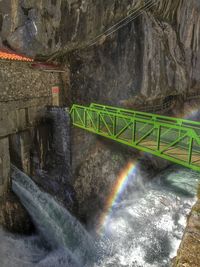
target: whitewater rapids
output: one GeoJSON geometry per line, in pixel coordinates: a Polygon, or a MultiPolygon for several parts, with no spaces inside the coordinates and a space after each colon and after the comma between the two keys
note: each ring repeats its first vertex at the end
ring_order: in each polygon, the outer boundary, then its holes
{"type": "Polygon", "coordinates": [[[186,216],[190,211],[192,206],[195,201],[195,196],[197,185],[200,180],[199,174],[190,170],[178,167],[172,167],[160,174],[151,181],[143,185],[139,183],[140,177],[132,177],[129,184],[121,198],[115,205],[112,212],[109,216],[106,224],[99,236],[93,235],[94,229],[89,234],[85,229],[69,212],[60,205],[49,195],[43,192],[35,185],[31,179],[15,168],[14,167],[12,172],[13,184],[13,191],[20,197],[21,201],[32,217],[38,231],[38,235],[27,237],[18,236],[6,233],[0,229],[0,267],[47,267],[169,267],[171,259],[175,256],[183,234],[186,223],[186,216]]]}

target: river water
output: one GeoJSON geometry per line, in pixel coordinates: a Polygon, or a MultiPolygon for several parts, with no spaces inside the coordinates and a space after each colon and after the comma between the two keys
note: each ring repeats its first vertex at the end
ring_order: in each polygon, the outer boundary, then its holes
{"type": "Polygon", "coordinates": [[[49,195],[40,191],[31,179],[14,167],[12,174],[14,192],[20,197],[21,201],[31,215],[38,230],[38,234],[33,236],[26,237],[9,234],[0,229],[0,267],[7,267],[113,267],[165,267],[170,266],[170,259],[175,256],[183,234],[186,223],[186,217],[195,201],[195,196],[197,185],[200,180],[200,174],[180,167],[171,167],[161,173],[149,182],[144,184],[138,183],[139,177],[133,177],[120,199],[115,205],[104,228],[98,236],[94,234],[94,228],[89,232],[65,209],[60,205],[49,195]]]}

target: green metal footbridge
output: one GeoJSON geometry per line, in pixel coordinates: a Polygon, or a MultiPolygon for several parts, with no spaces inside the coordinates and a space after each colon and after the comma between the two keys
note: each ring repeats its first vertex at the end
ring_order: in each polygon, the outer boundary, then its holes
{"type": "Polygon", "coordinates": [[[135,111],[127,109],[118,108],[110,106],[106,106],[92,103],[90,106],[83,106],[74,104],[71,109],[70,113],[73,125],[88,131],[105,137],[145,152],[147,152],[177,164],[179,164],[197,171],[200,171],[200,122],[170,117],[135,111]]]}

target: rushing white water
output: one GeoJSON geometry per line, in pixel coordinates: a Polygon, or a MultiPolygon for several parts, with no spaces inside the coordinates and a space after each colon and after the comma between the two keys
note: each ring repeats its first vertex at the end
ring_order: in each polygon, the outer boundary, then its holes
{"type": "MultiPolygon", "coordinates": [[[[65,209],[60,205],[48,194],[40,191],[34,182],[26,175],[13,166],[12,168],[13,190],[19,197],[22,203],[28,211],[36,225],[39,231],[44,238],[48,243],[54,250],[62,248],[68,256],[70,262],[78,266],[82,266],[86,263],[90,262],[94,258],[95,250],[95,242],[89,234],[79,222],[65,209]]],[[[41,266],[45,266],[45,260],[41,264],[41,266]]],[[[53,259],[53,254],[49,256],[53,259]]]]}
{"type": "Polygon", "coordinates": [[[99,239],[96,243],[89,233],[85,230],[83,226],[49,195],[40,191],[38,187],[33,183],[31,179],[13,167],[13,189],[20,198],[22,202],[32,217],[39,232],[39,236],[25,237],[16,236],[0,231],[0,267],[7,267],[90,267],[166,267],[170,266],[170,258],[174,257],[182,236],[186,222],[186,214],[188,214],[195,199],[195,193],[197,184],[199,180],[199,174],[192,171],[177,167],[173,167],[158,175],[154,180],[143,186],[139,185],[134,177],[128,186],[121,199],[115,206],[106,226],[99,239]]]}
{"type": "Polygon", "coordinates": [[[166,267],[170,266],[170,259],[175,256],[183,234],[186,223],[186,216],[190,211],[191,207],[195,200],[195,194],[199,178],[199,174],[188,170],[177,168],[171,168],[162,173],[151,182],[143,186],[140,191],[135,183],[131,183],[120,202],[116,204],[102,235],[105,239],[109,240],[110,245],[110,252],[102,261],[98,267],[120,267],[124,266],[129,267],[166,267]]]}

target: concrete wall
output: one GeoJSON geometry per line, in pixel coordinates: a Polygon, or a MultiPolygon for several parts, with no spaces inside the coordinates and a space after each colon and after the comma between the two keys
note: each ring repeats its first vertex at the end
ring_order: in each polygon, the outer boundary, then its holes
{"type": "Polygon", "coordinates": [[[62,94],[62,81],[60,73],[45,72],[40,70],[32,69],[29,64],[21,62],[15,62],[1,61],[0,64],[0,138],[0,198],[5,194],[9,187],[10,179],[10,158],[16,162],[22,169],[28,173],[30,172],[30,143],[33,139],[31,136],[32,130],[40,124],[44,117],[45,111],[45,107],[52,104],[53,99],[52,92],[52,86],[59,86],[62,94]]]}
{"type": "Polygon", "coordinates": [[[6,192],[10,183],[10,162],[9,149],[9,145],[8,138],[2,138],[4,139],[0,139],[0,196],[3,196],[4,192],[6,192]]]}

